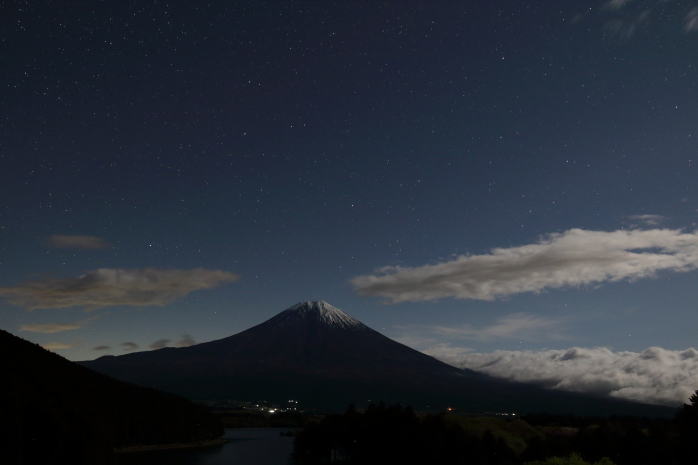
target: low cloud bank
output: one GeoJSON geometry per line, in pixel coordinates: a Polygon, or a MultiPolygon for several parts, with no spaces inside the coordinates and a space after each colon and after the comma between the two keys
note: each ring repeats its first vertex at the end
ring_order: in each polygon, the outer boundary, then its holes
{"type": "Polygon", "coordinates": [[[658,347],[651,347],[641,352],[623,351],[615,352],[607,348],[573,348],[557,350],[529,351],[497,351],[489,353],[478,353],[447,346],[441,345],[423,351],[453,365],[516,381],[539,383],[555,389],[600,394],[641,402],[674,406],[686,402],[691,394],[698,389],[698,350],[691,348],[680,351],[669,350],[658,347]]]}
{"type": "Polygon", "coordinates": [[[178,269],[123,269],[101,268],[73,278],[47,279],[27,282],[11,287],[0,287],[0,296],[8,299],[10,303],[30,310],[75,307],[83,307],[90,310],[114,306],[163,306],[194,291],[212,288],[224,283],[239,279],[238,275],[224,271],[199,268],[186,270],[178,269]]]}
{"type": "Polygon", "coordinates": [[[360,295],[382,297],[393,303],[426,301],[444,298],[492,300],[526,292],[539,292],[549,289],[579,286],[653,277],[660,271],[686,272],[698,268],[698,233],[667,229],[600,231],[571,229],[561,233],[549,234],[536,243],[515,247],[493,249],[489,254],[460,256],[453,260],[430,265],[414,267],[384,267],[375,274],[355,277],[351,282],[360,295]]]}

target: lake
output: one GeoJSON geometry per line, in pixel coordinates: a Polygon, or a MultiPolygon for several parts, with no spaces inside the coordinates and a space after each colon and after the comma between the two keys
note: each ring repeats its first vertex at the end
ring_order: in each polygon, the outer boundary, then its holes
{"type": "Polygon", "coordinates": [[[227,428],[223,437],[230,441],[221,446],[208,448],[185,450],[159,451],[119,455],[117,464],[122,465],[250,465],[286,465],[290,463],[291,456],[293,449],[293,437],[280,435],[284,432],[288,432],[290,428],[227,428]]]}

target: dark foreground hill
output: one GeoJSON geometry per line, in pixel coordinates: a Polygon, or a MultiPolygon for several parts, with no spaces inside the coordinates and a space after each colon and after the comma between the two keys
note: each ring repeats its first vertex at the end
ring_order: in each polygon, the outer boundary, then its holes
{"type": "Polygon", "coordinates": [[[539,412],[596,415],[639,415],[660,416],[674,414],[672,409],[616,400],[548,390],[536,386],[499,380],[473,371],[458,369],[383,336],[340,310],[324,302],[306,302],[291,307],[265,322],[233,336],[184,348],[167,348],[118,356],[105,356],[84,365],[117,378],[198,399],[275,400],[299,399],[306,406],[340,409],[351,403],[361,405],[378,400],[409,403],[419,409],[427,408],[440,409],[451,406],[470,412],[539,412]]]}
{"type": "Polygon", "coordinates": [[[36,345],[0,330],[0,352],[2,356],[2,371],[0,385],[0,464],[85,465],[111,464],[113,448],[136,445],[184,442],[216,438],[222,433],[219,421],[204,409],[183,398],[115,380],[69,361],[36,345]]]}

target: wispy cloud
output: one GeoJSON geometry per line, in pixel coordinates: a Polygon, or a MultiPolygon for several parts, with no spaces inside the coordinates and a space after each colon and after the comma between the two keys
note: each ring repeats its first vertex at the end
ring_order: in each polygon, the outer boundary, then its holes
{"type": "Polygon", "coordinates": [[[637,224],[649,226],[656,226],[666,221],[666,217],[662,215],[654,214],[639,214],[635,215],[630,215],[625,218],[633,224],[637,224]]]}
{"type": "Polygon", "coordinates": [[[158,339],[149,346],[150,348],[155,350],[163,348],[169,345],[170,341],[170,339],[158,339]]]}
{"type": "Polygon", "coordinates": [[[531,339],[552,338],[557,339],[561,338],[561,322],[556,319],[546,318],[525,313],[514,313],[500,318],[490,325],[476,327],[471,325],[451,326],[435,326],[429,327],[433,332],[442,336],[457,337],[465,339],[489,340],[498,339],[518,339],[527,340],[531,339]]]}
{"type": "MultiPolygon", "coordinates": [[[[683,30],[688,33],[698,30],[698,7],[695,0],[688,2],[679,2],[667,0],[607,0],[596,11],[600,13],[606,31],[617,38],[624,39],[631,39],[642,29],[648,29],[651,23],[657,24],[673,22],[677,30],[682,26],[678,21],[683,20],[683,30]]],[[[582,19],[591,17],[592,8],[586,6],[582,12],[573,17],[578,21],[582,19]]]]}
{"type": "Polygon", "coordinates": [[[462,256],[450,261],[417,267],[384,267],[375,274],[359,276],[351,280],[360,295],[383,297],[392,303],[424,301],[446,298],[492,300],[520,293],[544,291],[542,290],[653,277],[660,271],[686,272],[698,268],[698,233],[667,229],[600,231],[572,229],[564,232],[547,235],[535,243],[517,247],[493,249],[489,254],[462,256]]]}
{"type": "Polygon", "coordinates": [[[149,345],[149,348],[155,350],[170,346],[177,347],[188,347],[196,344],[196,342],[191,335],[183,334],[180,339],[176,341],[166,338],[159,339],[149,345]]]}
{"type": "Polygon", "coordinates": [[[633,0],[609,0],[604,6],[607,8],[617,10],[622,8],[628,4],[633,0]]]}
{"type": "Polygon", "coordinates": [[[26,324],[20,326],[20,330],[26,332],[42,333],[47,334],[52,334],[67,331],[76,330],[82,328],[82,324],[78,323],[62,324],[46,323],[48,324],[26,324]]]}
{"type": "Polygon", "coordinates": [[[178,347],[188,347],[196,344],[196,342],[192,337],[192,336],[187,334],[183,334],[180,339],[176,342],[175,346],[178,347]]]}
{"type": "Polygon", "coordinates": [[[121,345],[125,352],[126,351],[130,351],[137,350],[139,347],[139,345],[133,342],[125,342],[121,343],[121,345]]]}
{"type": "Polygon", "coordinates": [[[60,248],[83,249],[101,249],[109,247],[110,245],[107,241],[100,237],[88,235],[53,235],[48,237],[48,243],[53,247],[60,248]]]}
{"type": "MultiPolygon", "coordinates": [[[[440,342],[421,349],[421,351],[435,358],[455,366],[468,354],[474,352],[472,348],[456,345],[446,342],[440,342]]],[[[404,343],[420,350],[420,349],[405,342],[404,343]]],[[[464,366],[460,366],[461,368],[465,368],[464,366]]]]}
{"type": "Polygon", "coordinates": [[[698,7],[694,7],[688,12],[685,18],[684,28],[686,32],[691,32],[698,31],[698,7]]]}
{"type": "Polygon", "coordinates": [[[524,382],[534,382],[556,389],[600,394],[632,400],[658,404],[675,405],[685,402],[698,386],[698,350],[691,348],[680,351],[651,347],[641,352],[623,351],[613,351],[607,348],[574,348],[555,350],[529,351],[508,351],[502,350],[489,353],[478,353],[448,345],[440,345],[423,351],[455,366],[483,372],[498,377],[524,382]]]}
{"type": "Polygon", "coordinates": [[[186,270],[145,268],[146,269],[121,269],[101,268],[73,278],[48,279],[26,282],[13,287],[0,287],[0,296],[7,298],[11,303],[29,310],[76,307],[83,307],[89,310],[114,306],[163,306],[194,291],[213,288],[221,284],[239,279],[238,275],[224,271],[199,268],[186,270]]]}
{"type": "Polygon", "coordinates": [[[52,342],[54,343],[48,343],[41,345],[44,349],[52,351],[65,350],[72,348],[74,346],[71,344],[56,342],[52,342]]]}
{"type": "Polygon", "coordinates": [[[100,345],[93,347],[93,349],[91,350],[98,351],[105,351],[110,349],[111,347],[107,345],[100,345]]]}
{"type": "Polygon", "coordinates": [[[440,359],[450,361],[459,360],[464,354],[474,352],[474,349],[461,345],[465,341],[489,342],[511,340],[540,341],[556,341],[568,339],[564,325],[564,320],[560,318],[548,318],[525,313],[514,313],[497,318],[493,323],[478,326],[466,324],[449,326],[437,325],[404,325],[394,327],[399,332],[392,338],[404,344],[440,359]]]}
{"type": "Polygon", "coordinates": [[[611,20],[605,23],[605,29],[611,33],[622,39],[631,39],[638,31],[640,29],[648,24],[651,16],[651,10],[647,9],[636,13],[626,15],[625,17],[611,20]]]}

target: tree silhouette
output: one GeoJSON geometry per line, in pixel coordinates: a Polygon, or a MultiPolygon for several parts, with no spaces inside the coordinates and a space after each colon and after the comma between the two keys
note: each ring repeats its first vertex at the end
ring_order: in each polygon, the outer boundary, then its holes
{"type": "Polygon", "coordinates": [[[690,396],[689,400],[691,405],[689,406],[693,408],[694,408],[698,407],[698,390],[697,390],[690,396]]]}
{"type": "Polygon", "coordinates": [[[678,417],[679,422],[683,428],[689,428],[698,429],[698,389],[689,398],[689,404],[684,404],[679,412],[678,417]]]}

